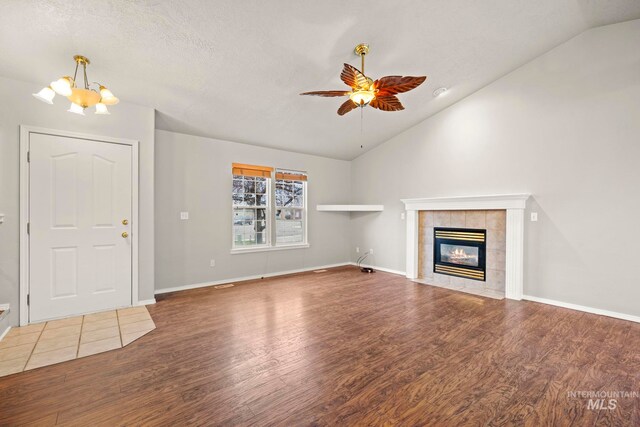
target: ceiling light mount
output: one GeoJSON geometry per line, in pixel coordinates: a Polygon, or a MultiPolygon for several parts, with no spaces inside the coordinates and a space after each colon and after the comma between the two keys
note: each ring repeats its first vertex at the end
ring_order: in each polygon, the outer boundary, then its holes
{"type": "Polygon", "coordinates": [[[365,55],[369,53],[369,45],[364,43],[360,43],[355,47],[354,52],[356,55],[361,56],[365,55]]]}
{"type": "Polygon", "coordinates": [[[66,97],[72,103],[68,111],[77,114],[84,115],[84,110],[89,107],[96,106],[96,114],[109,114],[106,106],[118,104],[119,100],[111,91],[101,84],[97,82],[89,82],[86,69],[90,62],[88,58],[82,55],[74,55],[73,59],[76,63],[76,65],[73,77],[69,76],[64,76],[54,81],[48,86],[33,95],[36,99],[52,105],[56,94],[66,97]],[[82,71],[83,86],[78,87],[78,72],[81,67],[82,71]],[[97,85],[97,89],[90,86],[97,85]]]}
{"type": "Polygon", "coordinates": [[[75,60],[77,64],[88,65],[90,64],[90,60],[86,57],[81,55],[74,55],[73,59],[75,60]]]}

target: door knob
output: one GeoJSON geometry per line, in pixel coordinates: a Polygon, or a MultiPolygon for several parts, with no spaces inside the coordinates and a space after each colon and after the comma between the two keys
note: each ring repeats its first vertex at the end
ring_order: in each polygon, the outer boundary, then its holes
{"type": "Polygon", "coordinates": [[[123,225],[128,225],[128,221],[127,219],[123,219],[122,222],[123,225]]]}
{"type": "Polygon", "coordinates": [[[127,232],[123,232],[122,235],[123,238],[127,238],[129,236],[127,232]]]}

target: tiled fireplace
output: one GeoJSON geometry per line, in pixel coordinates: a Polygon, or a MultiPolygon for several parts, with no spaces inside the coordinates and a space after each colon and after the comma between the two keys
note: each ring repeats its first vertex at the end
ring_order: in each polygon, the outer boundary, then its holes
{"type": "Polygon", "coordinates": [[[500,195],[413,199],[404,199],[406,214],[406,277],[425,283],[490,296],[521,300],[523,291],[524,225],[524,211],[529,194],[500,195]],[[440,246],[436,248],[436,233],[443,238],[437,241],[440,246]]]}
{"type": "Polygon", "coordinates": [[[505,293],[506,225],[506,210],[476,210],[474,211],[419,211],[418,262],[418,279],[425,283],[503,299],[505,293]]]}

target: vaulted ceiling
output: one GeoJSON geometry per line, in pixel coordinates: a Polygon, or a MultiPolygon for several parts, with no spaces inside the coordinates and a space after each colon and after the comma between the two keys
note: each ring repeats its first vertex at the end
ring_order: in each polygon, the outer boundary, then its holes
{"type": "Polygon", "coordinates": [[[468,95],[533,58],[589,28],[627,20],[640,18],[640,0],[408,0],[404,1],[276,0],[139,0],[4,0],[0,5],[0,76],[34,82],[34,91],[53,78],[71,72],[73,54],[83,54],[93,60],[88,73],[101,77],[122,100],[156,108],[156,128],[350,160],[468,95]],[[427,82],[414,91],[399,96],[406,109],[401,112],[382,112],[369,108],[340,117],[335,113],[343,99],[302,97],[300,91],[347,88],[338,78],[343,62],[359,65],[352,48],[362,41],[372,48],[367,60],[367,74],[375,78],[386,75],[428,75],[427,82]],[[450,89],[445,96],[434,98],[431,92],[442,85],[450,89]]]}

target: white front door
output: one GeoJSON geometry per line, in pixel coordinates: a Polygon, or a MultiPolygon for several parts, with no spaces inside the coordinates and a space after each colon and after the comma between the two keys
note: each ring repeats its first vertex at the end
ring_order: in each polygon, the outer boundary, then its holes
{"type": "Polygon", "coordinates": [[[30,133],[29,208],[30,231],[29,236],[29,321],[33,322],[132,305],[132,261],[131,234],[132,194],[132,146],[53,135],[30,133]]]}

